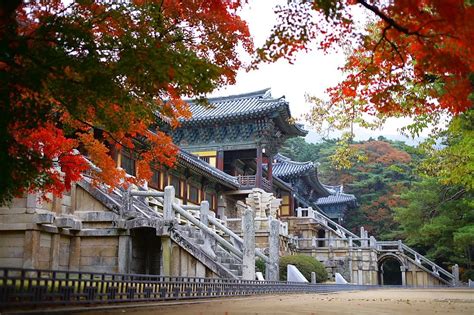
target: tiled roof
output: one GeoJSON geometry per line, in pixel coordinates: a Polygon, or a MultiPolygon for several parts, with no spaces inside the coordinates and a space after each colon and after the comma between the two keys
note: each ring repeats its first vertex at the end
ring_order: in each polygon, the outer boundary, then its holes
{"type": "MultiPolygon", "coordinates": [[[[213,122],[217,122],[222,123],[227,121],[261,117],[276,112],[286,120],[291,117],[288,103],[283,97],[277,98],[272,98],[270,89],[261,90],[249,93],[222,97],[208,98],[209,106],[202,105],[195,101],[189,101],[192,118],[188,120],[182,120],[182,125],[202,125],[213,122]]],[[[298,135],[306,135],[307,132],[302,129],[302,126],[295,124],[291,124],[292,132],[298,135]]]]}
{"type": "Polygon", "coordinates": [[[225,186],[230,187],[235,189],[239,188],[239,184],[236,177],[230,175],[212,166],[206,162],[200,159],[196,156],[182,149],[180,149],[178,156],[178,161],[182,166],[187,167],[201,174],[205,175],[210,176],[217,181],[225,186]]]}
{"type": "Polygon", "coordinates": [[[323,183],[323,185],[327,190],[331,192],[331,194],[343,193],[343,185],[324,185],[323,183]]]}
{"type": "Polygon", "coordinates": [[[320,198],[317,201],[317,205],[321,205],[334,204],[341,203],[356,202],[356,200],[355,196],[351,194],[339,193],[337,194],[330,195],[326,197],[320,198]]]}
{"type": "Polygon", "coordinates": [[[272,174],[281,178],[284,178],[296,176],[306,173],[306,172],[314,169],[315,167],[314,163],[310,161],[306,162],[297,162],[290,159],[280,154],[276,154],[274,158],[277,162],[272,165],[272,174]]]}

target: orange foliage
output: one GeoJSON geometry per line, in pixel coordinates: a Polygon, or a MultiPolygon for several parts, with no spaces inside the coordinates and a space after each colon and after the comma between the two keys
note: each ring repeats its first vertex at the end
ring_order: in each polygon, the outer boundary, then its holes
{"type": "Polygon", "coordinates": [[[273,33],[259,54],[261,60],[273,61],[283,57],[292,60],[298,50],[306,50],[311,41],[319,41],[321,47],[326,53],[336,46],[353,47],[342,69],[348,75],[341,83],[327,90],[333,103],[346,107],[348,112],[355,106],[359,111],[396,117],[401,115],[415,117],[426,114],[433,115],[447,112],[453,114],[464,112],[473,105],[469,97],[474,90],[469,76],[474,72],[474,7],[469,0],[395,0],[391,1],[379,0],[344,0],[328,1],[316,0],[314,1],[290,1],[276,9],[280,22],[273,28],[273,33]],[[355,25],[359,22],[352,14],[355,7],[365,9],[367,15],[375,18],[362,30],[355,25]]]}
{"type": "Polygon", "coordinates": [[[411,160],[411,156],[406,152],[399,150],[395,148],[389,143],[382,141],[370,141],[360,144],[355,144],[354,146],[359,149],[363,151],[367,155],[369,164],[378,163],[385,165],[390,165],[396,163],[409,163],[411,160]]]}
{"type": "Polygon", "coordinates": [[[0,134],[4,141],[0,143],[0,151],[8,152],[8,157],[0,157],[8,163],[1,174],[12,188],[5,192],[0,185],[0,203],[17,191],[40,189],[45,193],[51,191],[57,194],[70,187],[71,181],[78,180],[89,165],[76,149],[80,150],[98,169],[89,170],[97,180],[112,187],[127,182],[139,183],[151,177],[150,164],[172,166],[178,152],[170,137],[161,129],[176,128],[181,120],[191,117],[188,105],[182,98],[201,96],[222,85],[234,82],[237,70],[243,67],[236,50],[239,45],[250,53],[253,49],[247,26],[236,13],[241,1],[235,0],[135,1],[112,5],[104,1],[20,1],[0,5],[0,45],[8,50],[0,56],[0,108],[5,115],[1,118],[0,134]],[[132,151],[137,161],[137,174],[135,178],[126,177],[124,170],[117,170],[110,149],[132,151]]]}

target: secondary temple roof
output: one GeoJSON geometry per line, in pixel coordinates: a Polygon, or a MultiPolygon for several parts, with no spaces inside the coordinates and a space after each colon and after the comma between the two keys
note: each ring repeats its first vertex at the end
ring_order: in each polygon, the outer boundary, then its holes
{"type": "MultiPolygon", "coordinates": [[[[291,159],[280,154],[274,156],[275,161],[273,164],[272,171],[273,175],[289,183],[292,183],[296,188],[300,187],[300,190],[308,190],[304,187],[308,187],[314,191],[318,194],[312,198],[324,197],[330,195],[332,192],[326,188],[326,186],[320,183],[318,178],[316,165],[312,161],[304,162],[300,162],[292,161],[291,159]]],[[[307,191],[301,191],[300,194],[305,195],[307,191]]],[[[263,168],[268,169],[267,164],[263,168]]]]}
{"type": "Polygon", "coordinates": [[[317,201],[317,205],[324,205],[342,203],[354,203],[355,206],[356,200],[356,199],[354,195],[350,194],[340,193],[335,193],[337,194],[326,196],[328,197],[319,198],[317,201]]]}
{"type": "Polygon", "coordinates": [[[300,162],[292,161],[291,159],[284,156],[278,153],[274,158],[276,162],[273,166],[273,173],[274,175],[282,178],[295,177],[307,172],[313,170],[315,167],[314,163],[310,161],[306,162],[300,162]]]}

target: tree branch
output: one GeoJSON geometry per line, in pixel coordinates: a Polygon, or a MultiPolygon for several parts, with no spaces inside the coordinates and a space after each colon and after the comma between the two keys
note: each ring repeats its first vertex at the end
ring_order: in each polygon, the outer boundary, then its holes
{"type": "Polygon", "coordinates": [[[390,25],[397,30],[408,35],[414,35],[423,36],[417,31],[411,31],[407,28],[399,24],[392,18],[388,16],[384,13],[377,7],[374,5],[368,3],[364,0],[357,0],[357,2],[366,8],[374,13],[384,21],[390,25]]]}

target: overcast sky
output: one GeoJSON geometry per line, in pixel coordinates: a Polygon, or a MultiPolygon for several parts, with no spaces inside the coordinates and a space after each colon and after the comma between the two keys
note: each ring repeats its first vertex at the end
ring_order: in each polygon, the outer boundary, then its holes
{"type": "MultiPolygon", "coordinates": [[[[326,99],[325,91],[328,87],[336,85],[342,78],[342,73],[337,69],[344,63],[344,55],[340,53],[325,55],[319,51],[313,50],[307,53],[299,53],[294,64],[281,60],[271,64],[262,64],[259,69],[250,72],[242,71],[238,73],[236,84],[216,91],[212,96],[220,96],[250,92],[270,87],[274,97],[284,96],[289,103],[293,118],[297,118],[309,111],[310,105],[305,102],[305,92],[326,99]]],[[[276,20],[272,8],[281,1],[273,0],[250,0],[248,5],[241,15],[247,22],[256,47],[262,46],[276,20]]],[[[407,120],[390,120],[382,130],[370,131],[356,128],[356,138],[360,140],[372,137],[377,138],[380,134],[390,139],[404,140],[409,143],[414,143],[411,139],[401,136],[396,129],[406,124],[407,120]]],[[[322,137],[314,132],[310,132],[306,141],[317,141],[322,137]]],[[[331,137],[337,137],[339,133],[332,133],[331,137]]]]}

